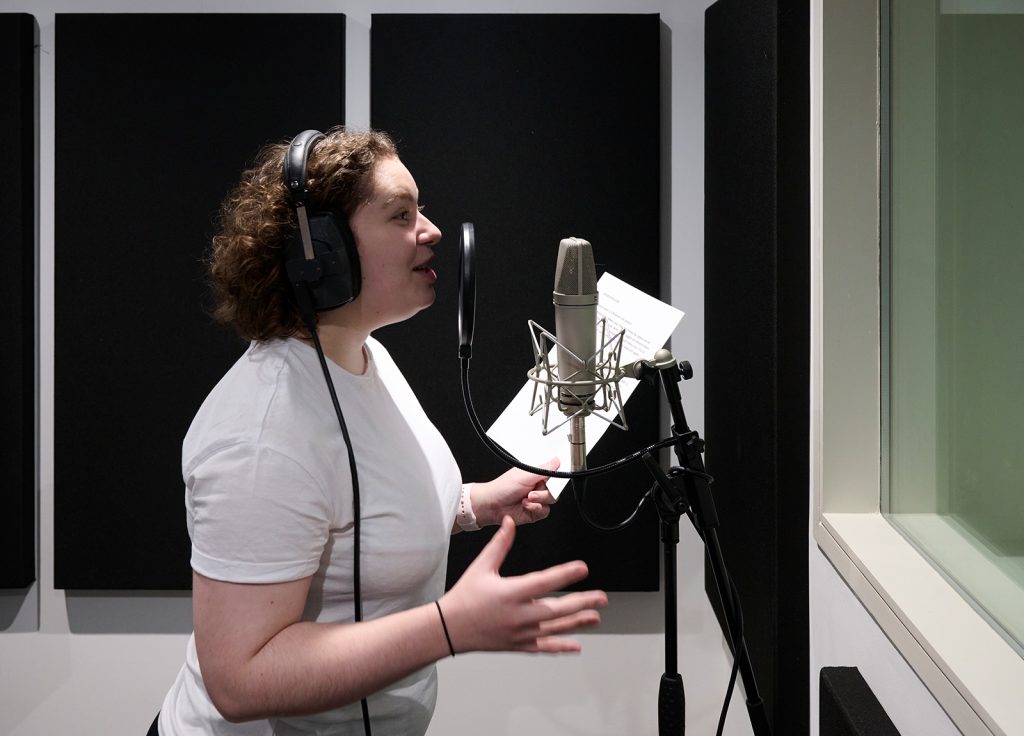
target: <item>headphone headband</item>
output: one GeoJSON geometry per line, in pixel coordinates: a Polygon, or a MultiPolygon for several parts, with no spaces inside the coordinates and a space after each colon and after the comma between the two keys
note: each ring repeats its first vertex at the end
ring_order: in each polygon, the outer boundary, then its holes
{"type": "Polygon", "coordinates": [[[303,206],[308,192],[307,164],[309,155],[315,145],[326,136],[319,131],[315,130],[306,130],[294,137],[291,142],[285,158],[284,175],[285,184],[294,206],[303,206]]]}

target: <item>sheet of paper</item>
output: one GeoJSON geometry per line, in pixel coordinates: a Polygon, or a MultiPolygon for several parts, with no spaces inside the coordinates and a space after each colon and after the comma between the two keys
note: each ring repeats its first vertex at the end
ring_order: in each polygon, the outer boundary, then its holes
{"type": "MultiPolygon", "coordinates": [[[[651,359],[656,351],[664,346],[683,316],[683,312],[648,295],[606,272],[598,281],[598,319],[605,318],[607,338],[625,329],[620,365],[627,365],[640,359],[651,359]]],[[[529,416],[535,383],[527,379],[525,384],[488,431],[488,435],[512,454],[526,463],[535,465],[554,456],[561,459],[561,470],[569,470],[568,423],[544,436],[541,413],[529,416]]],[[[588,454],[606,431],[620,431],[598,417],[588,416],[584,421],[588,454]]],[[[629,414],[627,402],[639,382],[631,378],[623,378],[618,387],[628,420],[629,414]]],[[[556,499],[568,481],[564,479],[550,478],[547,485],[556,499]]],[[[548,424],[553,428],[565,418],[552,406],[548,424]]]]}

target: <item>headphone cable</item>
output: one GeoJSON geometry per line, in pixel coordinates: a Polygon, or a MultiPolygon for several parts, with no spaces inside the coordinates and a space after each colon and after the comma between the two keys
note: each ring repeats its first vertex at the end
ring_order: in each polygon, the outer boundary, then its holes
{"type": "MultiPolygon", "coordinates": [[[[315,322],[307,326],[315,347],[332,402],[346,446],[352,483],[354,526],[354,548],[353,571],[354,621],[359,622],[363,621],[362,612],[361,581],[360,574],[360,540],[361,524],[359,483],[356,463],[352,443],[320,340],[315,322]]],[[[363,698],[361,702],[362,717],[366,736],[371,736],[371,729],[367,699],[363,698]]]]}

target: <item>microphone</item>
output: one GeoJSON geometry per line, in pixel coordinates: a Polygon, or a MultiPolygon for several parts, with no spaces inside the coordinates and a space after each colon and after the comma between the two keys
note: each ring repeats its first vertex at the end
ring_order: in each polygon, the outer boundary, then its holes
{"type": "Polygon", "coordinates": [[[599,379],[595,372],[597,310],[598,298],[596,272],[591,244],[587,240],[571,237],[560,240],[553,293],[553,302],[555,309],[555,332],[557,351],[558,385],[557,400],[559,410],[569,418],[570,428],[569,440],[572,472],[586,469],[585,417],[594,410],[594,397],[599,379]]]}
{"type": "MultiPolygon", "coordinates": [[[[529,321],[535,361],[526,376],[534,385],[530,416],[543,412],[543,435],[547,435],[558,427],[548,428],[548,409],[554,403],[569,416],[559,427],[573,420],[573,415],[580,414],[569,438],[573,444],[572,471],[554,471],[525,464],[488,436],[474,408],[469,383],[469,364],[472,352],[476,298],[475,273],[475,233],[472,223],[463,223],[461,235],[458,322],[459,326],[462,397],[468,417],[481,442],[504,462],[534,474],[572,480],[575,485],[591,475],[606,473],[641,459],[646,453],[677,443],[674,436],[597,468],[587,469],[583,415],[590,414],[622,430],[627,430],[618,383],[628,372],[620,367],[624,329],[606,339],[605,320],[596,321],[597,303],[596,272],[590,242],[570,237],[561,242],[553,296],[559,333],[567,344],[561,345],[558,338],[533,321],[529,321]],[[551,344],[558,348],[555,363],[550,363],[551,344]]],[[[647,362],[639,361],[630,368],[629,375],[639,377],[647,362]]]]}

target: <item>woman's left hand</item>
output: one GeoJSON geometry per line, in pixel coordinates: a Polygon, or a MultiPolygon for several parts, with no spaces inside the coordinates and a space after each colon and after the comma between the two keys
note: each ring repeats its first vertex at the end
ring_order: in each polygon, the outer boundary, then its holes
{"type": "MultiPolygon", "coordinates": [[[[477,522],[481,526],[500,524],[503,517],[507,515],[513,519],[516,525],[531,523],[546,518],[555,499],[546,487],[547,477],[513,468],[491,481],[473,484],[470,490],[472,503],[477,522]]],[[[556,470],[561,462],[555,457],[538,466],[545,469],[556,470]]]]}

